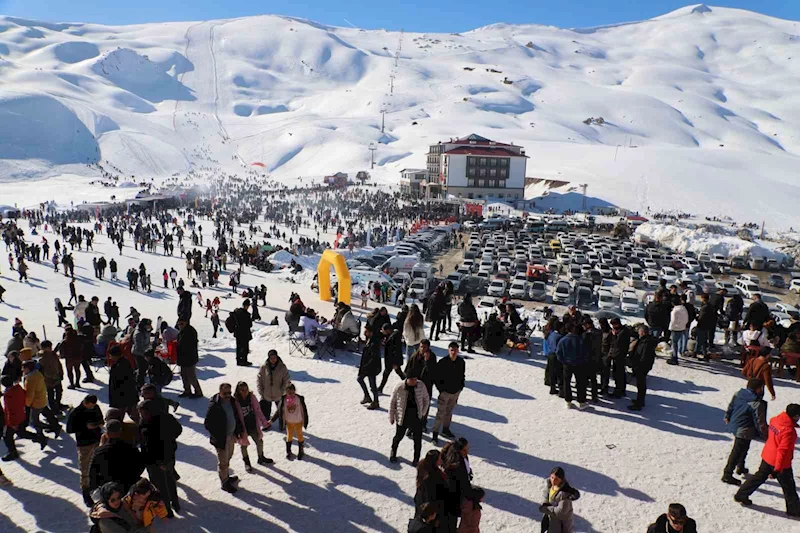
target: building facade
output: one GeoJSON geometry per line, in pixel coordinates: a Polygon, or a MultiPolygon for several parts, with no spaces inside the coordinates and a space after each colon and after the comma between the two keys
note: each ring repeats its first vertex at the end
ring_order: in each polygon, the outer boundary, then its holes
{"type": "Polygon", "coordinates": [[[522,147],[493,141],[475,134],[466,137],[430,145],[427,157],[427,170],[429,183],[440,183],[444,194],[466,199],[494,199],[511,201],[524,199],[524,191],[527,157],[522,147]]]}
{"type": "Polygon", "coordinates": [[[414,198],[422,198],[426,194],[422,184],[427,183],[428,177],[427,169],[401,169],[400,190],[402,194],[414,198]]]}

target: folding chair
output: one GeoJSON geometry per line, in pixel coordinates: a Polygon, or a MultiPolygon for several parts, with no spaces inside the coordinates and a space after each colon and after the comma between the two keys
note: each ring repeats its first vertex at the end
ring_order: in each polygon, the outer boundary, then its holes
{"type": "Polygon", "coordinates": [[[360,354],[362,347],[361,335],[362,329],[362,320],[359,318],[357,322],[358,324],[358,332],[355,336],[351,337],[345,345],[345,350],[353,353],[360,354]]]}
{"type": "Polygon", "coordinates": [[[326,355],[329,355],[335,358],[335,348],[333,344],[335,336],[335,331],[328,329],[321,329],[317,331],[317,337],[315,357],[320,358],[326,355]]]}
{"type": "Polygon", "coordinates": [[[298,351],[301,355],[306,356],[308,348],[304,345],[306,341],[304,337],[305,331],[303,327],[299,325],[295,326],[290,324],[289,332],[290,346],[289,356],[298,351]],[[297,336],[298,332],[301,336],[297,336]]]}

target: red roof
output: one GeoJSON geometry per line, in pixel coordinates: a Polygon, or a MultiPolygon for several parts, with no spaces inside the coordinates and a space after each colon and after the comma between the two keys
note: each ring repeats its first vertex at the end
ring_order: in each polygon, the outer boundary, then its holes
{"type": "Polygon", "coordinates": [[[460,147],[444,152],[444,154],[451,155],[477,155],[484,156],[507,157],[523,157],[527,158],[527,156],[519,154],[510,150],[503,148],[468,147],[460,147]]]}
{"type": "Polygon", "coordinates": [[[634,221],[648,222],[648,219],[641,216],[635,215],[629,215],[628,217],[627,215],[627,220],[634,221]]]}

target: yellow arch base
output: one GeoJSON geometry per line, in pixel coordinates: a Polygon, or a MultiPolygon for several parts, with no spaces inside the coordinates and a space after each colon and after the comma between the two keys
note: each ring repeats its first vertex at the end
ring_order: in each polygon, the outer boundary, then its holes
{"type": "Polygon", "coordinates": [[[331,301],[331,295],[330,266],[333,265],[338,281],[338,301],[350,305],[351,301],[351,279],[345,259],[342,255],[329,249],[324,251],[318,265],[318,280],[320,301],[331,301]]]}

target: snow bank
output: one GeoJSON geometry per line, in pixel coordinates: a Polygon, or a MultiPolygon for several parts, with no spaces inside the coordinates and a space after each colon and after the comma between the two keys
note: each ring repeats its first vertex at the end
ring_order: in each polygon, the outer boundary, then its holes
{"type": "Polygon", "coordinates": [[[690,251],[696,254],[704,252],[710,254],[719,253],[727,257],[740,256],[757,256],[782,260],[787,255],[770,248],[766,245],[748,241],[735,236],[734,229],[720,226],[713,226],[696,227],[657,223],[645,223],[638,227],[635,233],[636,238],[651,240],[681,253],[690,251]]]}

